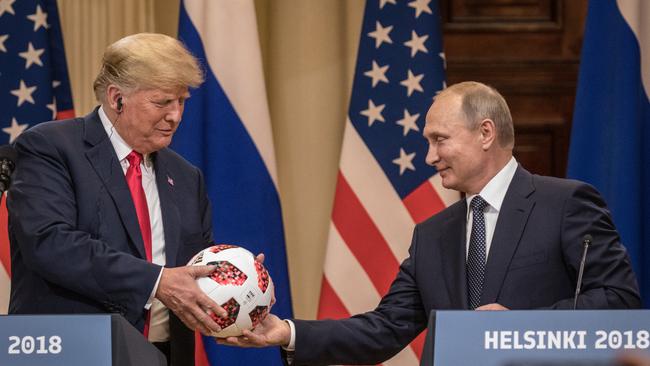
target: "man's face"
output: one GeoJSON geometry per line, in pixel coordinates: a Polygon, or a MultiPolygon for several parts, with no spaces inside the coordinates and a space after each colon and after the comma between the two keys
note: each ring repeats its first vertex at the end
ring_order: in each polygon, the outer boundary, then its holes
{"type": "Polygon", "coordinates": [[[134,91],[122,97],[122,110],[113,126],[120,135],[134,150],[143,154],[154,152],[168,146],[171,142],[172,137],[179,125],[183,113],[185,100],[190,96],[187,88],[181,88],[174,90],[147,89],[134,91]]]}
{"type": "Polygon", "coordinates": [[[426,163],[435,167],[441,175],[442,184],[445,188],[452,189],[470,194],[477,193],[482,189],[479,185],[484,175],[484,153],[482,146],[480,129],[469,130],[461,109],[461,96],[450,94],[437,99],[429,110],[426,117],[426,123],[423,134],[428,141],[429,147],[426,159],[426,163]]]}

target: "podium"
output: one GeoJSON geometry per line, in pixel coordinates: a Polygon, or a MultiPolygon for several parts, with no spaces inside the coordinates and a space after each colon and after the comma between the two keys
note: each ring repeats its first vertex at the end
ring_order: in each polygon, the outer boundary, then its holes
{"type": "Polygon", "coordinates": [[[151,344],[127,321],[123,317],[113,314],[107,315],[18,315],[0,316],[0,365],[7,366],[85,366],[89,365],[104,366],[121,365],[119,366],[167,365],[166,358],[156,347],[151,344]]]}
{"type": "Polygon", "coordinates": [[[596,365],[601,366],[614,365],[613,361],[616,355],[622,352],[648,352],[650,348],[650,310],[533,310],[515,311],[431,311],[426,339],[420,366],[480,365],[485,366],[555,366],[565,365],[578,366],[596,365]]]}

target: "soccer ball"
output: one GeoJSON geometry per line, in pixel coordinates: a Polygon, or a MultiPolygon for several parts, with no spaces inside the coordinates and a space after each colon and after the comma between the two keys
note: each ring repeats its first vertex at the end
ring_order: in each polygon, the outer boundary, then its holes
{"type": "Polygon", "coordinates": [[[221,244],[204,249],[194,256],[188,265],[216,265],[217,269],[209,276],[197,279],[197,284],[207,295],[228,312],[228,317],[224,319],[212,313],[212,319],[223,329],[219,332],[213,333],[212,336],[222,338],[241,335],[244,329],[253,329],[267,316],[270,308],[274,289],[273,283],[269,274],[262,264],[256,261],[254,256],[249,250],[233,245],[221,244]]]}

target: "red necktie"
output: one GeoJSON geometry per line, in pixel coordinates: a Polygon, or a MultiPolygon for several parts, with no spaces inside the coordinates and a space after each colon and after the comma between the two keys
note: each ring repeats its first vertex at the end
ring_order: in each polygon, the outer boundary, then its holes
{"type": "MultiPolygon", "coordinates": [[[[127,157],[129,164],[126,174],[126,179],[135,207],[144,244],[147,262],[152,262],[152,237],[149,214],[146,196],[142,184],[142,173],[140,165],[143,157],[139,152],[132,151],[127,157]]],[[[148,335],[149,327],[150,314],[148,311],[144,331],[145,339],[148,335]]]]}

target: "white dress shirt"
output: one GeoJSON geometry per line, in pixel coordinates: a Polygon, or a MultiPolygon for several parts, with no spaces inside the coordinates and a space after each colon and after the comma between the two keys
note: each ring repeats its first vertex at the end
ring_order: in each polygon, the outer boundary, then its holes
{"type": "MultiPolygon", "coordinates": [[[[149,213],[152,238],[152,262],[161,266],[166,265],[164,229],[163,226],[161,209],[154,168],[150,155],[146,154],[141,162],[142,180],[143,189],[146,197],[149,213]]],[[[150,323],[148,339],[152,342],[163,342],[169,340],[169,315],[168,310],[155,296],[162,273],[162,268],[145,308],[151,311],[150,323]]],[[[100,119],[111,142],[115,151],[125,175],[129,165],[127,156],[133,149],[123,139],[115,129],[101,106],[98,112],[100,119]]]]}
{"type": "MultiPolygon", "coordinates": [[[[508,188],[515,174],[518,164],[513,156],[508,163],[498,172],[478,194],[488,203],[485,213],[486,245],[486,261],[488,257],[494,233],[500,210],[508,188]]],[[[466,260],[469,251],[469,247],[473,218],[472,210],[470,208],[470,202],[477,194],[466,197],[467,210],[466,239],[466,260]]]]}

